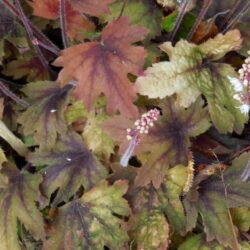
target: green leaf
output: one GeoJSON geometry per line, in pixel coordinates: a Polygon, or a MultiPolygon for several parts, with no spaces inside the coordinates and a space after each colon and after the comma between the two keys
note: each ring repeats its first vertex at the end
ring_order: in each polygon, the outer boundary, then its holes
{"type": "Polygon", "coordinates": [[[187,171],[187,167],[180,165],[175,166],[175,167],[168,170],[164,181],[161,185],[160,189],[157,191],[161,205],[163,210],[166,214],[169,222],[172,227],[176,230],[183,235],[186,233],[186,218],[184,209],[181,201],[180,200],[180,196],[182,193],[187,181],[188,175],[187,171]]]}
{"type": "Polygon", "coordinates": [[[69,93],[73,86],[70,84],[65,85],[62,89],[56,82],[44,81],[39,82],[35,82],[27,84],[23,89],[23,92],[28,96],[27,100],[31,105],[27,110],[18,117],[18,121],[23,127],[23,134],[26,136],[30,135],[34,135],[34,139],[36,144],[40,145],[40,148],[42,151],[52,149],[56,141],[58,135],[64,135],[67,130],[67,124],[64,116],[64,112],[68,102],[69,93]]]}
{"type": "Polygon", "coordinates": [[[72,133],[67,136],[63,136],[60,140],[58,140],[51,151],[49,152],[40,153],[39,151],[29,156],[28,160],[36,166],[47,165],[47,166],[44,170],[44,179],[41,185],[44,192],[48,198],[59,188],[56,196],[52,204],[57,204],[62,201],[68,201],[83,184],[84,189],[87,190],[94,186],[98,181],[106,177],[106,169],[93,155],[84,145],[80,136],[76,133],[72,133]]]}
{"type": "Polygon", "coordinates": [[[196,206],[202,218],[204,226],[204,230],[207,236],[207,240],[210,241],[216,239],[223,245],[226,247],[228,246],[236,250],[237,245],[238,245],[233,226],[229,208],[244,207],[250,207],[250,195],[249,190],[250,186],[250,182],[243,182],[240,180],[240,176],[246,165],[250,154],[248,153],[243,154],[232,162],[232,166],[226,171],[210,177],[200,183],[198,191],[199,191],[199,197],[196,206]]]}
{"type": "Polygon", "coordinates": [[[222,133],[233,132],[241,133],[249,115],[240,110],[241,103],[234,98],[239,92],[233,83],[233,79],[237,79],[237,74],[229,64],[217,63],[212,60],[221,58],[227,52],[238,49],[241,44],[240,34],[237,30],[233,30],[224,35],[220,35],[200,45],[191,44],[186,41],[182,40],[177,43],[175,47],[172,47],[171,43],[167,42],[161,45],[161,49],[169,55],[170,61],[157,63],[145,71],[145,75],[138,78],[136,82],[137,91],[142,95],[146,95],[150,98],[163,98],[177,93],[177,103],[184,107],[189,107],[202,93],[206,98],[212,121],[216,128],[222,133]]]}
{"type": "Polygon", "coordinates": [[[108,115],[104,114],[100,114],[96,115],[94,114],[96,113],[92,112],[88,115],[88,118],[82,135],[89,149],[90,149],[95,153],[99,155],[105,155],[108,157],[113,151],[114,145],[112,139],[102,130],[101,126],[104,121],[108,119],[108,115]]]}
{"type": "Polygon", "coordinates": [[[131,231],[132,238],[136,241],[137,249],[160,250],[164,250],[168,247],[169,243],[169,226],[163,213],[156,209],[152,209],[149,213],[146,209],[132,217],[132,221],[129,222],[133,224],[131,231]]]}
{"type": "Polygon", "coordinates": [[[230,249],[226,248],[215,241],[209,242],[207,242],[205,236],[202,234],[198,234],[188,238],[184,243],[179,246],[178,250],[198,250],[224,250],[228,249],[228,250],[230,249]]]}
{"type": "Polygon", "coordinates": [[[26,54],[28,55],[21,55],[17,57],[17,59],[12,61],[5,65],[5,67],[3,71],[2,71],[4,75],[13,77],[13,79],[19,79],[27,76],[27,81],[29,82],[39,80],[48,80],[50,77],[48,70],[44,68],[44,67],[41,63],[38,57],[35,57],[30,54],[26,54]]]}
{"type": "Polygon", "coordinates": [[[1,170],[1,174],[7,176],[9,180],[7,188],[0,189],[0,207],[1,211],[0,216],[0,232],[1,250],[6,250],[13,249],[17,250],[21,249],[18,238],[17,233],[17,224],[19,220],[36,240],[45,238],[45,234],[44,229],[43,220],[41,215],[35,204],[39,197],[39,185],[42,180],[41,176],[37,174],[35,175],[23,172],[18,171],[15,167],[11,166],[6,166],[1,170]]]}
{"type": "Polygon", "coordinates": [[[89,249],[98,250],[103,249],[105,245],[111,249],[122,249],[122,248],[128,239],[126,232],[122,227],[123,221],[121,218],[129,215],[129,207],[127,201],[121,197],[127,192],[127,185],[125,181],[121,181],[115,182],[112,186],[108,186],[107,182],[103,181],[85,194],[79,200],[75,200],[59,208],[59,212],[57,217],[53,224],[55,231],[50,236],[49,240],[45,243],[44,250],[59,250],[63,249],[72,250],[89,249]]]}
{"type": "Polygon", "coordinates": [[[65,117],[66,119],[68,124],[72,124],[74,122],[78,121],[79,119],[86,118],[88,114],[87,110],[84,106],[82,101],[74,101],[67,109],[65,112],[65,117]]]}
{"type": "Polygon", "coordinates": [[[147,36],[149,39],[156,36],[156,35],[160,34],[161,30],[161,26],[160,25],[162,16],[162,12],[158,6],[156,5],[154,0],[128,0],[125,5],[124,9],[123,9],[124,2],[123,0],[119,0],[114,3],[110,5],[109,4],[110,14],[104,16],[105,21],[111,21],[116,20],[119,16],[123,8],[122,17],[123,16],[128,16],[131,24],[137,24],[142,26],[150,30],[148,35],[147,36]]]}
{"type": "Polygon", "coordinates": [[[249,208],[232,208],[231,211],[234,223],[241,231],[243,231],[247,232],[249,230],[250,226],[250,212],[249,208]]]}

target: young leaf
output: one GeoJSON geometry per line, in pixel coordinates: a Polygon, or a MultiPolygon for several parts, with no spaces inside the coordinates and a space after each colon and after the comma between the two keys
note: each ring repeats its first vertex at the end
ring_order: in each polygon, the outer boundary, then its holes
{"type": "Polygon", "coordinates": [[[128,73],[138,74],[142,68],[146,54],[145,50],[142,47],[130,45],[143,39],[147,32],[146,30],[137,26],[129,26],[128,18],[124,17],[111,23],[103,30],[101,42],[90,42],[74,46],[63,51],[61,56],[53,63],[56,66],[64,67],[59,74],[59,79],[63,84],[69,80],[76,78],[79,82],[76,88],[76,96],[84,101],[86,107],[90,109],[99,95],[103,92],[107,98],[107,109],[110,114],[118,110],[125,116],[133,117],[137,115],[137,110],[133,103],[136,97],[134,89],[127,77],[128,73]]]}
{"type": "Polygon", "coordinates": [[[4,167],[1,171],[1,174],[7,176],[9,180],[8,184],[6,188],[0,189],[0,207],[1,211],[0,216],[0,233],[1,249],[6,250],[10,249],[21,250],[17,234],[17,224],[19,220],[36,240],[45,238],[44,226],[42,217],[40,213],[35,204],[39,196],[39,185],[42,180],[41,176],[37,174],[36,175],[28,174],[30,173],[21,172],[14,167],[9,165],[4,167]]]}
{"type": "Polygon", "coordinates": [[[103,181],[85,194],[79,200],[75,200],[59,208],[59,213],[53,225],[52,225],[54,229],[50,236],[49,240],[45,242],[44,250],[57,250],[66,249],[70,250],[81,249],[91,249],[96,250],[103,249],[105,245],[111,249],[122,249],[122,248],[128,239],[126,232],[121,227],[123,223],[120,218],[129,215],[129,207],[127,201],[121,197],[127,192],[127,186],[126,182],[122,181],[115,182],[113,186],[108,186],[107,182],[103,181]]]}
{"type": "Polygon", "coordinates": [[[66,133],[67,129],[67,125],[64,117],[64,113],[68,100],[69,91],[74,87],[70,84],[65,85],[63,88],[60,88],[57,83],[48,81],[42,81],[40,82],[36,82],[30,83],[23,88],[23,92],[28,96],[27,101],[32,104],[24,113],[22,113],[18,119],[18,121],[23,127],[23,134],[27,136],[28,135],[34,135],[35,142],[39,145],[41,150],[52,149],[56,141],[58,134],[62,135],[66,133]]]}
{"type": "Polygon", "coordinates": [[[207,236],[207,242],[216,239],[224,246],[228,246],[236,250],[238,243],[235,234],[231,216],[228,209],[230,208],[243,207],[250,207],[250,196],[249,192],[250,184],[249,182],[243,182],[240,180],[240,176],[249,158],[249,153],[247,153],[234,160],[231,167],[226,171],[213,176],[200,183],[199,188],[199,198],[197,202],[197,208],[202,218],[204,226],[204,230],[207,236]]]}
{"type": "MultiPolygon", "coordinates": [[[[160,34],[161,30],[161,25],[162,12],[157,6],[154,0],[128,0],[126,3],[121,16],[125,16],[129,17],[131,24],[137,24],[149,29],[149,33],[146,38],[151,38],[156,36],[156,35],[160,34]]],[[[124,4],[124,0],[118,0],[109,6],[111,13],[108,15],[104,15],[104,19],[108,21],[114,20],[118,18],[120,14],[124,4]]]]}
{"type": "Polygon", "coordinates": [[[164,170],[169,166],[174,166],[178,164],[182,164],[186,166],[188,163],[188,157],[190,142],[190,138],[205,132],[210,127],[210,123],[208,117],[207,110],[202,108],[204,102],[200,99],[188,109],[181,108],[175,103],[173,98],[171,99],[167,99],[161,106],[163,115],[151,130],[148,135],[144,137],[141,143],[138,147],[141,152],[145,152],[147,156],[139,154],[139,157],[142,161],[143,166],[138,171],[138,175],[136,178],[135,182],[137,186],[144,186],[152,181],[155,187],[159,188],[165,172],[164,170]]]}
{"type": "Polygon", "coordinates": [[[42,65],[40,61],[37,57],[33,57],[29,55],[25,56],[20,56],[15,60],[14,60],[7,64],[4,70],[2,71],[4,75],[13,77],[13,79],[19,79],[25,76],[27,76],[27,81],[32,82],[30,81],[43,80],[48,80],[50,76],[48,70],[42,65]]]}
{"type": "Polygon", "coordinates": [[[187,107],[196,100],[198,96],[202,94],[206,97],[211,118],[216,128],[222,133],[235,131],[240,134],[248,117],[248,116],[239,110],[240,102],[233,97],[239,92],[233,86],[232,79],[237,78],[237,74],[230,65],[212,61],[220,58],[226,53],[232,50],[238,49],[241,44],[240,34],[237,30],[233,30],[224,35],[220,35],[200,45],[191,44],[183,40],[179,41],[174,48],[169,42],[164,43],[160,48],[170,56],[170,61],[157,63],[145,71],[145,75],[138,78],[136,84],[136,88],[140,94],[149,96],[151,98],[162,98],[176,94],[178,103],[182,106],[187,107]]]}
{"type": "Polygon", "coordinates": [[[47,166],[44,170],[44,179],[41,186],[47,197],[50,197],[52,193],[59,188],[58,192],[53,204],[57,204],[62,201],[68,201],[82,185],[87,190],[94,186],[97,182],[106,177],[106,170],[87,148],[83,144],[81,137],[77,134],[73,132],[67,136],[65,136],[58,140],[54,146],[52,151],[43,153],[37,152],[29,156],[28,160],[36,166],[47,165],[47,166]]]}
{"type": "MultiPolygon", "coordinates": [[[[73,9],[71,1],[67,0],[66,3],[66,13],[65,13],[67,25],[67,33],[70,38],[73,39],[75,38],[79,40],[83,38],[84,38],[84,32],[82,31],[93,31],[95,26],[94,25],[94,24],[87,19],[81,16],[79,10],[77,10],[73,9]]],[[[57,0],[32,0],[31,5],[33,8],[33,15],[49,19],[57,19],[59,16],[59,1],[57,0]]]]}

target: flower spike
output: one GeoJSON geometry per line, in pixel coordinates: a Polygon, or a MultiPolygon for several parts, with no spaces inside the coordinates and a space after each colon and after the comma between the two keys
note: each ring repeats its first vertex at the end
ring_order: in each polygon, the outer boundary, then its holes
{"type": "Polygon", "coordinates": [[[121,158],[120,163],[123,167],[127,167],[129,160],[132,155],[134,151],[136,146],[140,143],[141,139],[141,136],[149,133],[149,129],[154,126],[154,122],[159,118],[160,112],[158,109],[154,108],[149,111],[148,112],[143,114],[140,119],[136,120],[134,124],[135,127],[131,129],[132,128],[127,128],[127,140],[130,141],[130,142],[127,149],[121,158]]]}

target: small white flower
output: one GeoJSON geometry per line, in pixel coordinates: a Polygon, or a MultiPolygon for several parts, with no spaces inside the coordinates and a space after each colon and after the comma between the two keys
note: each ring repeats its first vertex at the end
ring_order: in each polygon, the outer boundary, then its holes
{"type": "Polygon", "coordinates": [[[73,161],[72,160],[72,159],[68,157],[65,159],[69,162],[73,161]]]}
{"type": "Polygon", "coordinates": [[[51,112],[49,113],[54,113],[58,110],[55,109],[53,109],[49,111],[51,112]]]}
{"type": "Polygon", "coordinates": [[[230,81],[233,86],[233,87],[236,92],[240,92],[243,91],[243,87],[241,81],[237,78],[228,76],[229,81],[230,81]]]}
{"type": "Polygon", "coordinates": [[[246,104],[242,104],[239,108],[241,112],[241,113],[245,114],[249,114],[248,113],[250,110],[250,105],[246,104]]]}

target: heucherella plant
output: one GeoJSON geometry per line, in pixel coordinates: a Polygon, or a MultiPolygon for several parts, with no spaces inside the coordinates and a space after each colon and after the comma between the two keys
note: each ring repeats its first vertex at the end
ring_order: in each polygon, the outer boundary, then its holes
{"type": "Polygon", "coordinates": [[[127,148],[127,149],[121,158],[120,163],[125,168],[128,164],[128,162],[133,153],[136,146],[140,143],[141,137],[144,134],[148,134],[149,132],[150,127],[153,127],[154,123],[158,118],[160,114],[160,112],[158,109],[154,108],[149,111],[148,112],[143,114],[140,119],[136,120],[134,124],[135,128],[128,128],[127,131],[127,138],[130,142],[127,148]]]}

